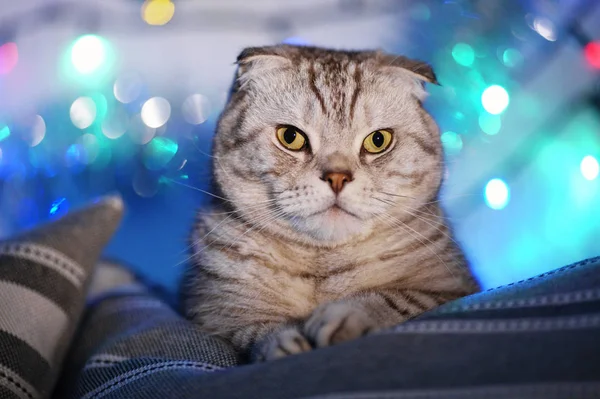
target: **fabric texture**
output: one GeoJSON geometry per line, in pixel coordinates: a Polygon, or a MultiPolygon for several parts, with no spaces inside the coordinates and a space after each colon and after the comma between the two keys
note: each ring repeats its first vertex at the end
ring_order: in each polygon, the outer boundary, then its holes
{"type": "Polygon", "coordinates": [[[62,363],[84,308],[85,296],[91,273],[103,248],[116,229],[122,216],[123,204],[119,198],[110,197],[77,212],[72,213],[59,220],[37,228],[11,240],[0,243],[0,399],[17,398],[35,399],[49,397],[61,369],[62,363]]]}
{"type": "Polygon", "coordinates": [[[89,307],[69,366],[69,377],[64,376],[59,398],[261,398],[403,398],[407,399],[510,398],[600,398],[600,257],[564,267],[537,277],[460,299],[386,331],[343,344],[264,364],[240,365],[232,349],[217,338],[205,336],[160,300],[139,285],[123,288],[89,307]]]}

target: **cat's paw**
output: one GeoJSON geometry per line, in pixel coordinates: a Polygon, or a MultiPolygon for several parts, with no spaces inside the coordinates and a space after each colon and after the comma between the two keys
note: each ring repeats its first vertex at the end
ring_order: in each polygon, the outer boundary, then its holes
{"type": "Polygon", "coordinates": [[[253,349],[251,357],[253,362],[261,362],[274,360],[288,356],[305,352],[312,350],[312,348],[308,341],[296,327],[287,327],[272,333],[257,343],[253,349]]]}
{"type": "Polygon", "coordinates": [[[306,336],[318,347],[324,347],[336,344],[363,336],[375,329],[376,325],[374,320],[364,311],[351,303],[341,302],[334,302],[319,306],[310,317],[306,323],[303,330],[306,336]]]}

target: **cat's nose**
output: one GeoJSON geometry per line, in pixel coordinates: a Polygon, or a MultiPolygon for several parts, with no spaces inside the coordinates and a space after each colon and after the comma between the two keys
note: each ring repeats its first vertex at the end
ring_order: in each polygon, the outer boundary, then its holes
{"type": "Polygon", "coordinates": [[[339,194],[342,190],[346,183],[352,181],[352,174],[349,172],[325,172],[321,178],[323,180],[329,183],[331,187],[335,194],[339,194]]]}

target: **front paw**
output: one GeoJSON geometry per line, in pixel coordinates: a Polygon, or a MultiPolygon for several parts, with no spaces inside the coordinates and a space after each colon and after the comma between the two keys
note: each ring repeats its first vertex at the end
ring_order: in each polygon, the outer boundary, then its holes
{"type": "Polygon", "coordinates": [[[288,356],[313,350],[308,341],[296,327],[286,327],[286,328],[276,331],[267,336],[257,343],[252,350],[251,359],[254,362],[260,362],[274,360],[288,356]]]}
{"type": "Polygon", "coordinates": [[[306,323],[303,330],[306,336],[318,347],[324,347],[336,344],[363,336],[375,329],[376,325],[374,320],[364,311],[351,303],[339,302],[322,305],[316,309],[306,323]]]}

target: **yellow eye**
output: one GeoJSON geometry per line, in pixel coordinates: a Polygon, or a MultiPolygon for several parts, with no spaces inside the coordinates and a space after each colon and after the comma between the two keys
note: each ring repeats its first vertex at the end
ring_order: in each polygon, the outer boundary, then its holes
{"type": "Polygon", "coordinates": [[[368,152],[373,154],[382,152],[389,146],[392,140],[392,134],[390,131],[381,129],[373,132],[367,136],[363,142],[363,148],[368,152]]]}
{"type": "Polygon", "coordinates": [[[282,126],[277,128],[276,134],[279,141],[283,146],[290,150],[295,151],[300,151],[305,147],[306,143],[306,139],[304,133],[299,129],[293,126],[282,126]]]}

